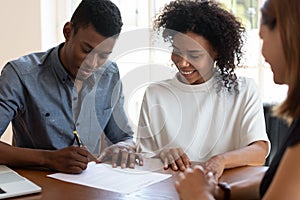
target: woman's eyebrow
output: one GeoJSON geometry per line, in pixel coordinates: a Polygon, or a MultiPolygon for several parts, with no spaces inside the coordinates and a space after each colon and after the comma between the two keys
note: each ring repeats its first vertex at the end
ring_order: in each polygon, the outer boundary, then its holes
{"type": "MultiPolygon", "coordinates": [[[[206,52],[204,49],[200,48],[199,49],[195,49],[187,50],[188,53],[201,53],[206,52]]],[[[172,46],[175,50],[179,50],[180,52],[180,50],[176,45],[172,44],[172,46]]]]}
{"type": "Polygon", "coordinates": [[[189,53],[203,53],[205,51],[203,50],[199,50],[201,49],[197,50],[199,49],[195,50],[188,50],[189,53]]]}

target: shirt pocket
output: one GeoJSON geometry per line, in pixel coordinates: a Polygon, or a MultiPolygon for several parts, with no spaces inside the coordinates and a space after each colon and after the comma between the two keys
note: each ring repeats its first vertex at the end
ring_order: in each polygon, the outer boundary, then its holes
{"type": "Polygon", "coordinates": [[[44,135],[41,137],[46,138],[48,138],[49,143],[58,149],[68,146],[72,143],[73,138],[73,134],[72,132],[74,124],[74,120],[73,120],[67,115],[61,110],[57,109],[52,109],[48,108],[50,109],[42,109],[41,114],[42,121],[44,128],[44,132],[40,132],[39,134],[44,135]]]}

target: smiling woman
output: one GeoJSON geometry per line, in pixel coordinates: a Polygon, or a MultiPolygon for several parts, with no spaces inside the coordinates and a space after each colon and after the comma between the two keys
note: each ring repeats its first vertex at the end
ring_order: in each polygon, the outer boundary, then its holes
{"type": "Polygon", "coordinates": [[[208,1],[176,0],[167,4],[155,20],[155,29],[162,34],[165,41],[170,43],[173,48],[171,59],[178,69],[178,73],[173,78],[153,83],[146,89],[141,108],[137,140],[138,150],[147,157],[160,157],[166,169],[169,167],[174,170],[184,170],[190,166],[190,160],[204,163],[205,169],[212,172],[216,180],[222,175],[224,169],[247,165],[263,165],[270,148],[265,129],[262,105],[256,86],[251,79],[243,77],[237,77],[234,70],[240,63],[242,56],[243,35],[244,29],[240,22],[230,13],[222,8],[218,3],[208,1]]]}
{"type": "Polygon", "coordinates": [[[173,51],[171,59],[175,64],[179,71],[181,76],[181,81],[192,85],[195,84],[199,84],[203,83],[208,80],[212,77],[213,73],[214,60],[216,59],[216,53],[213,48],[205,38],[196,34],[192,32],[188,32],[185,34],[181,34],[179,33],[174,36],[172,47],[173,45],[173,51]]]}

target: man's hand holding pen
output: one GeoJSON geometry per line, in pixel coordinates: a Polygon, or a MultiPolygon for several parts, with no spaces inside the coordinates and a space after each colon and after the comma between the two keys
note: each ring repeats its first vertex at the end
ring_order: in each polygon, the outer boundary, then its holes
{"type": "Polygon", "coordinates": [[[143,159],[141,154],[136,153],[136,146],[134,142],[130,140],[126,140],[128,141],[123,141],[110,146],[105,149],[104,150],[98,158],[98,162],[104,162],[110,159],[112,163],[112,167],[116,167],[119,165],[123,168],[129,167],[130,168],[134,168],[137,161],[140,166],[144,165],[143,164],[143,159]]]}
{"type": "Polygon", "coordinates": [[[87,147],[83,145],[82,141],[81,140],[77,131],[75,130],[74,129],[73,133],[75,137],[75,139],[77,143],[78,146],[81,147],[87,151],[88,161],[89,162],[93,161],[97,163],[98,161],[96,157],[88,151],[87,147]]]}
{"type": "Polygon", "coordinates": [[[62,149],[51,151],[43,151],[43,160],[41,160],[42,165],[46,166],[50,169],[57,171],[66,173],[77,174],[82,173],[82,171],[86,169],[89,162],[93,161],[98,162],[96,157],[93,156],[87,149],[83,144],[76,130],[73,133],[75,137],[75,140],[78,146],[73,146],[73,145],[62,149]]]}
{"type": "Polygon", "coordinates": [[[48,151],[48,150],[43,151],[43,160],[41,160],[42,165],[47,167],[52,170],[65,173],[77,174],[82,173],[82,171],[86,169],[89,162],[92,161],[91,155],[87,150],[87,149],[83,147],[71,146],[70,146],[65,148],[57,150],[52,151],[48,151]]]}
{"type": "MultiPolygon", "coordinates": [[[[87,151],[88,152],[88,157],[89,161],[93,161],[97,163],[103,162],[107,161],[111,159],[112,165],[112,167],[116,167],[119,165],[123,168],[130,167],[128,168],[133,168],[135,167],[136,159],[141,167],[143,164],[143,159],[141,155],[141,154],[136,153],[136,146],[134,142],[130,140],[126,140],[128,141],[123,141],[110,146],[104,149],[103,151],[98,158],[95,158],[91,153],[87,151]]],[[[84,147],[79,135],[76,130],[72,132],[74,133],[75,139],[79,147],[83,147],[87,150],[88,149],[84,147]]]]}

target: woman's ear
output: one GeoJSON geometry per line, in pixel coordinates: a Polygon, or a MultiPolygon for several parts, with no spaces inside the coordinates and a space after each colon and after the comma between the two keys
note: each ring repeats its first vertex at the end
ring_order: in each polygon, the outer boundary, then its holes
{"type": "Polygon", "coordinates": [[[63,30],[63,34],[65,38],[66,41],[68,41],[70,37],[73,30],[73,26],[71,22],[68,22],[64,25],[63,30]]]}

